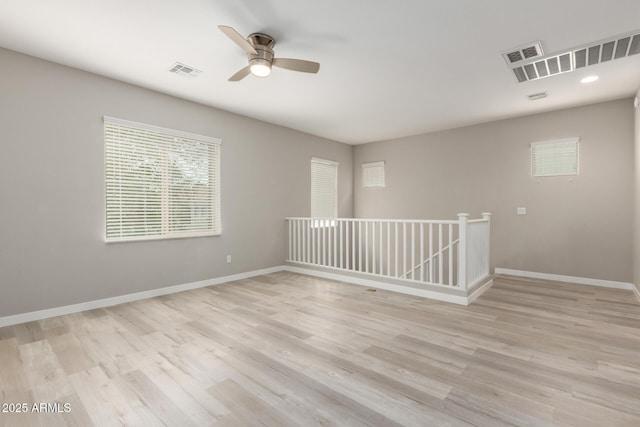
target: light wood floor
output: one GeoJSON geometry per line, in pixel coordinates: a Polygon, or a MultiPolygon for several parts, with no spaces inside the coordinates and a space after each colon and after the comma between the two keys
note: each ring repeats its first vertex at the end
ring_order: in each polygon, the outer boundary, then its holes
{"type": "Polygon", "coordinates": [[[640,307],[632,292],[502,277],[469,308],[439,302],[289,273],[277,273],[213,287],[0,329],[0,403],[60,402],[71,405],[71,413],[0,414],[0,426],[124,425],[215,426],[269,425],[274,426],[350,425],[481,426],[640,426],[640,307]]]}

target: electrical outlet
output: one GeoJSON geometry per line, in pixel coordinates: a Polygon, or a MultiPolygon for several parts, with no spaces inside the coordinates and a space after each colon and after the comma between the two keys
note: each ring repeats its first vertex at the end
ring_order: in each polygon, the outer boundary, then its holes
{"type": "Polygon", "coordinates": [[[520,215],[526,215],[527,211],[526,213],[526,208],[524,207],[518,207],[517,210],[517,214],[520,215]]]}
{"type": "Polygon", "coordinates": [[[226,257],[226,261],[227,263],[231,263],[232,261],[232,257],[231,255],[227,255],[226,257]]]}

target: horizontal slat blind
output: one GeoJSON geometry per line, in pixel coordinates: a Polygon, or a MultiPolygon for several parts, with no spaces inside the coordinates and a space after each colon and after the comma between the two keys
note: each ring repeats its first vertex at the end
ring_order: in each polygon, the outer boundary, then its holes
{"type": "Polygon", "coordinates": [[[117,241],[196,236],[220,234],[219,168],[220,156],[220,143],[217,139],[105,117],[104,129],[105,135],[106,234],[107,241],[117,241]]]}
{"type": "Polygon", "coordinates": [[[376,162],[364,163],[362,165],[362,177],[363,187],[368,188],[385,188],[385,165],[384,161],[380,161],[376,162]]]}
{"type": "Polygon", "coordinates": [[[570,138],[558,140],[531,143],[531,160],[532,176],[537,177],[567,175],[577,175],[579,168],[579,138],[570,138]]]}
{"type": "Polygon", "coordinates": [[[338,163],[333,161],[316,158],[312,158],[311,163],[311,216],[323,218],[337,218],[337,195],[338,163]]]}

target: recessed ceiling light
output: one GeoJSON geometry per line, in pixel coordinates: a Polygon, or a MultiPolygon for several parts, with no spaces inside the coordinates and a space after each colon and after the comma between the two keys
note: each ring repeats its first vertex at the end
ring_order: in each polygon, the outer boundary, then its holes
{"type": "Polygon", "coordinates": [[[598,76],[594,75],[583,78],[581,81],[581,83],[585,84],[594,82],[598,80],[599,78],[598,76]]]}

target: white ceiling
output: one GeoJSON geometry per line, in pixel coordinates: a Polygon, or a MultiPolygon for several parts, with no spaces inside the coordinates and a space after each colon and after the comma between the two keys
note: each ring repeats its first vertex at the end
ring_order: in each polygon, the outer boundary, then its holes
{"type": "Polygon", "coordinates": [[[556,53],[640,28],[640,0],[549,0],[525,1],[503,0],[347,0],[300,1],[294,0],[0,0],[0,46],[212,106],[331,139],[352,144],[382,140],[630,96],[640,87],[640,54],[545,79],[518,84],[501,56],[501,51],[540,39],[546,54],[556,53]],[[238,83],[226,82],[233,73],[246,65],[246,55],[216,28],[220,24],[232,26],[245,36],[253,32],[264,32],[276,38],[275,56],[306,59],[322,63],[318,75],[275,69],[266,80],[250,76],[238,83]],[[196,79],[184,79],[167,71],[177,61],[203,70],[196,79]],[[583,86],[578,80],[593,73],[601,77],[598,82],[583,86]],[[530,102],[527,95],[543,91],[550,93],[547,99],[530,102]]]}

